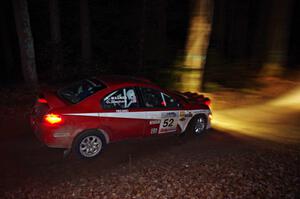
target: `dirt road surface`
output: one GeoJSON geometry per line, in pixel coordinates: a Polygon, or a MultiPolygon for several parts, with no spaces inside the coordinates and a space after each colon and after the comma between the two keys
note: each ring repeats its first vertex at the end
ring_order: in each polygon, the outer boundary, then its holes
{"type": "Polygon", "coordinates": [[[202,136],[197,137],[189,136],[183,138],[175,136],[167,136],[132,140],[111,144],[103,152],[101,156],[94,160],[79,160],[71,156],[64,158],[60,149],[51,149],[44,146],[36,139],[25,121],[15,119],[15,124],[3,128],[0,149],[2,153],[2,160],[0,166],[0,198],[147,198],[296,198],[300,196],[299,160],[300,152],[298,145],[288,145],[259,140],[240,135],[236,136],[224,132],[213,130],[202,136]],[[11,132],[11,136],[2,136],[11,132]]]}

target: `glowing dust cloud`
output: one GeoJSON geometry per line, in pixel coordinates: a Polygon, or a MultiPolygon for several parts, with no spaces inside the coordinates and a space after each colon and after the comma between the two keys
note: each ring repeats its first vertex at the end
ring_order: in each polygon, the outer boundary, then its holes
{"type": "Polygon", "coordinates": [[[230,109],[227,110],[213,111],[213,119],[212,124],[213,128],[234,134],[236,133],[273,141],[285,143],[300,143],[300,86],[292,91],[285,95],[266,103],[262,104],[230,109]]]}

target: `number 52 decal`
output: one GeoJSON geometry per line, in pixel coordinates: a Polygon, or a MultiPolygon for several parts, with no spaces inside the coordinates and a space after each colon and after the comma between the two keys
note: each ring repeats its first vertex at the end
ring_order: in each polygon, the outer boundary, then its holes
{"type": "Polygon", "coordinates": [[[166,118],[168,119],[164,119],[162,127],[165,127],[163,128],[168,127],[173,127],[174,121],[174,119],[172,118],[166,118]]]}
{"type": "Polygon", "coordinates": [[[176,118],[167,118],[163,119],[160,125],[159,132],[160,133],[164,133],[176,131],[177,127],[178,119],[176,118]]]}

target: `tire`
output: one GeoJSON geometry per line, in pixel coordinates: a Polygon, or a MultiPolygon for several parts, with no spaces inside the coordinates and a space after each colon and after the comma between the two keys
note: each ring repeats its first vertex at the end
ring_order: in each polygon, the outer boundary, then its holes
{"type": "Polygon", "coordinates": [[[206,130],[207,124],[207,119],[205,115],[196,115],[192,120],[190,126],[190,130],[194,135],[198,136],[204,134],[206,130]]]}
{"type": "Polygon", "coordinates": [[[88,131],[90,132],[85,132],[80,134],[75,140],[73,146],[74,151],[79,158],[87,159],[91,159],[96,157],[99,156],[106,144],[104,136],[100,133],[95,131],[88,131]]]}

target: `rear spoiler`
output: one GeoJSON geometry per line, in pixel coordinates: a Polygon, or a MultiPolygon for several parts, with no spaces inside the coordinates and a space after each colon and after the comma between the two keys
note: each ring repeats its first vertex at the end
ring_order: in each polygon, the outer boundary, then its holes
{"type": "Polygon", "coordinates": [[[40,103],[42,103],[49,104],[47,105],[51,108],[55,108],[62,107],[67,105],[67,103],[65,102],[60,98],[59,97],[55,91],[45,90],[39,96],[37,101],[40,103]]]}
{"type": "Polygon", "coordinates": [[[206,98],[203,94],[199,94],[194,92],[183,92],[185,93],[181,93],[185,96],[190,100],[195,102],[196,103],[200,103],[204,104],[208,106],[211,104],[211,100],[207,97],[206,98]]]}

